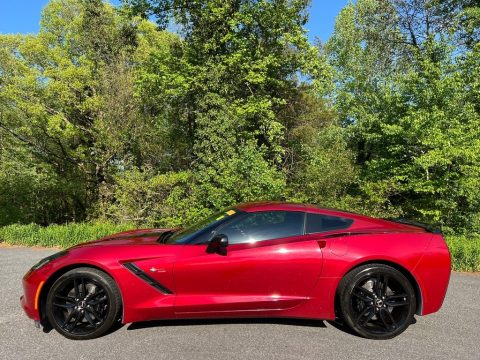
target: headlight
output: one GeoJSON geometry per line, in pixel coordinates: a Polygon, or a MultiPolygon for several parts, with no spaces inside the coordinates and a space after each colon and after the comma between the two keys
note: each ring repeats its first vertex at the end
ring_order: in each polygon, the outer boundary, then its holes
{"type": "Polygon", "coordinates": [[[64,250],[65,251],[61,251],[42,259],[31,268],[31,271],[33,271],[37,270],[42,267],[54,260],[59,258],[68,254],[68,251],[64,250]]]}

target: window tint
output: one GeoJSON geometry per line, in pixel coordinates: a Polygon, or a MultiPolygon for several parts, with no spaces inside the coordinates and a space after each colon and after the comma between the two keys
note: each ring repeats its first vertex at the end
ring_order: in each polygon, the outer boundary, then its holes
{"type": "Polygon", "coordinates": [[[244,243],[251,243],[266,240],[301,235],[303,234],[304,212],[272,211],[268,212],[260,212],[250,213],[216,230],[216,232],[227,235],[229,244],[244,243]]]}
{"type": "Polygon", "coordinates": [[[227,222],[233,218],[239,216],[241,213],[237,211],[239,210],[227,209],[216,213],[207,218],[176,232],[171,236],[165,240],[165,243],[174,244],[195,244],[207,242],[216,228],[222,224],[227,222]]]}
{"type": "Polygon", "coordinates": [[[353,220],[347,218],[317,214],[307,213],[306,234],[316,233],[340,229],[345,229],[349,227],[353,222],[353,220]]]}

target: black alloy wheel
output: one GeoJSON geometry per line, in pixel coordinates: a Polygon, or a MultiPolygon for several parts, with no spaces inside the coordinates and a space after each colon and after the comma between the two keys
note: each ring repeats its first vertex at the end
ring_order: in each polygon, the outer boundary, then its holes
{"type": "Polygon", "coordinates": [[[416,298],[414,290],[408,279],[399,271],[392,267],[381,264],[367,264],[353,270],[345,276],[340,285],[339,290],[340,308],[342,316],[351,329],[361,336],[372,339],[390,339],[405,331],[413,321],[416,308],[416,298]]]}
{"type": "Polygon", "coordinates": [[[47,296],[46,309],[46,314],[50,323],[59,333],[68,338],[77,340],[82,339],[91,339],[102,335],[110,329],[118,318],[121,307],[121,299],[119,291],[113,279],[103,272],[92,268],[78,268],[65,273],[54,283],[47,296]]]}

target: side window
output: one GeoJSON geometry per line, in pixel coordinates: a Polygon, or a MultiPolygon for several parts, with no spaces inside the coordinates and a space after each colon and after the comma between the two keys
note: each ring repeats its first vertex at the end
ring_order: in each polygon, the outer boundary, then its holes
{"type": "Polygon", "coordinates": [[[320,214],[307,213],[306,226],[306,233],[308,234],[324,232],[333,230],[342,229],[347,229],[353,223],[353,219],[343,218],[344,217],[331,216],[320,214]]]}
{"type": "Polygon", "coordinates": [[[260,241],[287,237],[301,235],[303,234],[304,212],[274,211],[266,211],[264,212],[256,212],[247,214],[237,220],[227,224],[219,229],[215,232],[227,235],[230,244],[245,243],[252,243],[260,241]]]}

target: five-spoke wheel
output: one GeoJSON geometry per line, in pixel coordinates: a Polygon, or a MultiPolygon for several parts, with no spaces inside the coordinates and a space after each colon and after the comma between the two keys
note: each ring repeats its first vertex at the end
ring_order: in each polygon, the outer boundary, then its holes
{"type": "Polygon", "coordinates": [[[121,305],[121,298],[117,287],[113,279],[101,271],[91,268],[78,268],[65,273],[54,283],[47,296],[46,309],[47,318],[52,326],[63,335],[72,339],[88,339],[100,336],[110,329],[118,317],[121,305]]]}
{"type": "Polygon", "coordinates": [[[348,273],[342,281],[339,288],[339,295],[341,315],[345,321],[355,332],[364,337],[375,339],[389,339],[403,332],[412,322],[416,307],[416,299],[414,290],[408,279],[399,271],[389,266],[381,264],[368,264],[359,267],[348,273]]]}

